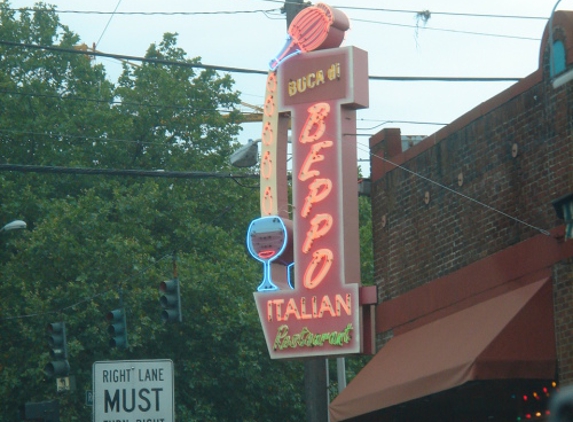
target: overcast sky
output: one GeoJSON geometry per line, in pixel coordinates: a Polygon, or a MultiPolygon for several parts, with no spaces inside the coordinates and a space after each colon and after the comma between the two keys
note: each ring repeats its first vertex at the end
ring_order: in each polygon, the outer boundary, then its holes
{"type": "MultiPolygon", "coordinates": [[[[369,52],[369,75],[376,76],[498,77],[520,78],[532,73],[538,66],[540,42],[544,28],[556,2],[552,0],[491,0],[469,1],[437,0],[338,0],[328,4],[345,12],[352,23],[343,45],[352,45],[369,52]],[[430,18],[425,22],[417,16],[421,11],[430,11],[430,18]]],[[[171,0],[164,1],[135,0],[53,0],[46,3],[57,5],[61,20],[87,44],[97,43],[97,51],[142,57],[150,44],[161,40],[165,32],[179,33],[179,45],[192,57],[201,57],[204,64],[243,68],[266,71],[268,62],[284,44],[287,30],[285,16],[279,13],[284,1],[272,0],[171,0]],[[112,12],[117,9],[118,15],[71,12],[112,12]],[[130,12],[167,12],[172,14],[139,14],[130,12]]],[[[400,126],[403,135],[429,135],[442,127],[437,123],[448,123],[509,86],[514,82],[407,82],[370,80],[370,109],[358,112],[359,157],[367,158],[368,136],[383,128],[400,126]]],[[[255,105],[263,104],[265,75],[232,74],[244,102],[255,105]]],[[[240,141],[260,137],[260,123],[246,123],[240,141]]],[[[105,66],[111,79],[116,78],[121,69],[120,63],[112,59],[98,58],[105,66]]],[[[13,8],[31,7],[35,2],[31,0],[11,0],[13,8]]],[[[563,0],[557,9],[573,9],[573,0],[563,0]]]]}

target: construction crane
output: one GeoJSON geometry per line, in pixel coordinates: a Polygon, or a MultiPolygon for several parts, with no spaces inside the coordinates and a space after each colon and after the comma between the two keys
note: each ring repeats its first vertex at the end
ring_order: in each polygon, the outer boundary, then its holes
{"type": "Polygon", "coordinates": [[[252,122],[262,122],[263,116],[263,108],[259,106],[254,105],[241,101],[240,105],[241,104],[244,108],[245,107],[250,109],[254,111],[250,112],[242,113],[243,118],[243,122],[247,123],[252,122]]]}

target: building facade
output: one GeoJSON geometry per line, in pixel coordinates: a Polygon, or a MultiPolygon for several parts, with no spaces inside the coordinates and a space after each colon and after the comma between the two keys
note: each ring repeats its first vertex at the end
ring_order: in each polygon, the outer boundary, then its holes
{"type": "Polygon", "coordinates": [[[557,11],[545,30],[541,45],[538,70],[410,148],[404,149],[400,129],[385,129],[371,138],[372,206],[375,270],[378,294],[376,317],[378,352],[368,364],[330,405],[331,421],[491,421],[546,420],[548,399],[562,386],[573,384],[573,243],[567,230],[573,202],[573,82],[568,82],[568,71],[573,71],[573,12],[557,11]]]}

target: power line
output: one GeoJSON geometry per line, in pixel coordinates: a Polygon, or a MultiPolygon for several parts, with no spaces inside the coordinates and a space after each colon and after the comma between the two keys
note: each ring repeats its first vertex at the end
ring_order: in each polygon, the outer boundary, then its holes
{"type": "MultiPolygon", "coordinates": [[[[71,95],[59,94],[51,94],[28,92],[24,92],[0,90],[0,94],[23,96],[58,99],[67,101],[71,101],[115,105],[133,106],[142,107],[161,109],[186,110],[190,110],[190,107],[163,104],[149,103],[137,103],[135,102],[100,99],[95,98],[79,97],[71,95]]],[[[241,111],[237,109],[233,110],[219,109],[202,109],[193,107],[193,111],[208,112],[224,112],[229,113],[233,111],[241,111]]]]}
{"type": "MultiPolygon", "coordinates": [[[[524,225],[537,231],[542,234],[549,236],[551,235],[548,231],[533,225],[495,208],[474,198],[464,194],[449,187],[412,170],[402,165],[396,163],[382,156],[374,154],[368,151],[369,155],[375,159],[379,159],[395,167],[432,184],[449,192],[459,196],[467,200],[483,207],[489,210],[497,213],[518,223],[524,225]]],[[[360,146],[358,148],[366,153],[366,149],[361,149],[360,146]]]]}
{"type": "Polygon", "coordinates": [[[103,30],[101,35],[96,43],[97,46],[99,46],[99,44],[104,35],[108,28],[110,24],[120,5],[122,0],[118,0],[118,2],[114,10],[110,16],[108,21],[103,30]]]}
{"type": "Polygon", "coordinates": [[[418,82],[493,82],[500,82],[517,81],[522,78],[508,77],[454,77],[446,76],[448,77],[434,76],[369,76],[369,80],[386,81],[418,82]]]}
{"type": "Polygon", "coordinates": [[[158,178],[195,179],[246,179],[259,178],[259,174],[247,173],[205,172],[196,171],[191,172],[156,170],[111,169],[99,168],[92,168],[52,166],[12,164],[0,164],[0,171],[7,171],[60,174],[75,174],[92,175],[115,176],[147,177],[158,178]]]}
{"type": "MultiPolygon", "coordinates": [[[[389,9],[385,8],[363,7],[336,5],[332,5],[332,7],[342,10],[356,10],[372,12],[385,12],[409,14],[416,14],[428,12],[437,15],[441,15],[462,16],[484,18],[497,18],[520,19],[547,20],[547,17],[534,16],[512,15],[484,14],[473,13],[453,12],[432,11],[426,10],[421,11],[417,10],[403,9],[389,9]]],[[[296,2],[280,0],[261,0],[269,3],[294,4],[296,2]]]]}
{"type": "MultiPolygon", "coordinates": [[[[177,66],[191,68],[199,68],[209,70],[222,71],[232,73],[242,73],[268,75],[268,71],[224,66],[203,64],[199,63],[183,62],[134,56],[107,53],[85,50],[87,51],[59,47],[22,43],[0,40],[0,45],[25,48],[36,49],[65,53],[86,55],[113,58],[119,60],[125,60],[136,61],[154,64],[177,66]]],[[[520,80],[522,78],[516,77],[444,77],[432,76],[428,77],[406,76],[369,76],[369,80],[374,80],[381,81],[385,80],[390,81],[420,81],[453,82],[503,82],[520,80]]]]}
{"type": "Polygon", "coordinates": [[[153,141],[148,141],[134,140],[110,138],[102,136],[101,137],[85,135],[77,135],[49,132],[38,132],[15,130],[0,129],[0,133],[15,135],[43,136],[50,138],[56,138],[53,140],[58,140],[57,138],[63,138],[95,143],[106,143],[111,142],[131,144],[146,145],[165,146],[165,144],[153,141]]]}
{"type": "Polygon", "coordinates": [[[85,55],[111,58],[119,60],[127,60],[148,63],[183,67],[188,68],[198,68],[208,70],[223,71],[231,73],[241,73],[262,74],[267,75],[269,71],[262,71],[233,67],[196,63],[175,61],[155,58],[150,58],[126,55],[115,54],[99,52],[100,51],[78,50],[71,48],[66,48],[50,46],[46,46],[26,43],[22,43],[0,40],[0,45],[5,45],[9,46],[43,50],[64,53],[85,55]]]}
{"type": "Polygon", "coordinates": [[[249,14],[280,12],[280,9],[267,9],[245,10],[196,11],[192,12],[178,11],[169,12],[161,11],[152,11],[148,12],[140,11],[116,11],[112,12],[108,11],[84,10],[71,10],[47,9],[25,7],[21,8],[12,8],[7,10],[19,12],[19,11],[40,12],[54,12],[58,14],[74,14],[97,15],[108,15],[131,16],[190,16],[213,15],[226,15],[249,14]]]}
{"type": "MultiPolygon", "coordinates": [[[[336,6],[336,8],[341,9],[375,12],[391,12],[412,14],[421,15],[419,14],[454,16],[458,17],[462,16],[484,18],[526,19],[533,20],[547,20],[547,17],[533,16],[501,15],[489,14],[479,14],[456,12],[432,12],[428,10],[421,11],[392,9],[371,8],[344,6],[336,6]]],[[[413,28],[417,30],[422,29],[437,31],[468,34],[473,35],[526,40],[539,41],[539,38],[515,36],[511,35],[457,30],[444,28],[422,27],[411,25],[377,21],[367,19],[353,18],[353,22],[361,22],[400,27],[413,28]]],[[[115,12],[116,15],[130,15],[151,16],[160,15],[173,16],[180,15],[184,16],[197,15],[210,15],[254,13],[263,13],[269,18],[269,13],[277,11],[281,9],[271,9],[267,10],[239,11],[186,12],[163,12],[159,11],[149,12],[132,11],[128,12],[115,12]]],[[[100,11],[93,11],[42,9],[22,8],[21,10],[48,12],[53,11],[57,13],[79,14],[114,15],[114,12],[100,11]]],[[[293,4],[300,5],[300,3],[290,2],[283,2],[286,4],[293,4]]],[[[20,9],[9,9],[12,10],[18,10],[20,9]]]]}
{"type": "MultiPolygon", "coordinates": [[[[242,10],[189,11],[123,11],[73,10],[62,10],[58,9],[22,7],[23,8],[9,8],[10,11],[49,12],[54,12],[58,14],[114,15],[135,16],[183,16],[206,15],[224,15],[247,14],[281,12],[282,8],[266,9],[242,10]]],[[[406,14],[415,14],[428,13],[431,15],[437,15],[461,17],[512,19],[525,20],[547,20],[548,18],[544,16],[512,15],[488,14],[461,12],[434,11],[428,10],[395,9],[368,7],[344,6],[333,6],[334,8],[342,10],[351,10],[373,12],[395,13],[406,14]]],[[[262,0],[274,3],[300,5],[300,3],[296,2],[280,0],[262,0]]]]}
{"type": "MultiPolygon", "coordinates": [[[[376,129],[387,124],[407,124],[424,125],[441,126],[445,126],[449,123],[435,122],[414,121],[404,120],[383,120],[382,122],[374,126],[366,128],[357,128],[357,130],[365,131],[372,130],[376,129]]],[[[367,121],[378,122],[381,120],[367,119],[358,119],[361,121],[367,121]]],[[[360,134],[356,133],[355,136],[374,136],[371,134],[360,134]]]]}
{"type": "Polygon", "coordinates": [[[443,28],[438,28],[426,26],[420,26],[405,24],[391,23],[365,19],[353,19],[353,21],[357,21],[361,22],[377,24],[400,27],[411,28],[418,30],[438,31],[445,32],[459,33],[471,35],[486,36],[494,37],[499,38],[503,38],[523,40],[534,41],[539,41],[539,38],[518,36],[503,34],[489,33],[470,31],[458,30],[443,28]]]}
{"type": "Polygon", "coordinates": [[[428,13],[431,15],[437,15],[454,16],[458,17],[463,16],[467,17],[488,18],[514,19],[537,20],[547,20],[547,17],[537,16],[510,15],[487,14],[456,12],[449,12],[425,10],[421,11],[401,9],[370,8],[366,7],[340,6],[332,6],[338,9],[369,11],[370,12],[389,12],[394,13],[415,14],[428,13]]]}

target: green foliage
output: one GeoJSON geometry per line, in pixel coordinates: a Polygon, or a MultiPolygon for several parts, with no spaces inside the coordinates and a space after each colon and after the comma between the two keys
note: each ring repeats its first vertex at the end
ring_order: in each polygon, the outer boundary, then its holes
{"type": "Polygon", "coordinates": [[[361,267],[361,282],[365,285],[375,285],[374,274],[373,247],[372,240],[372,218],[370,197],[361,196],[359,199],[359,227],[360,245],[361,267]]]}
{"type": "MultiPolygon", "coordinates": [[[[62,420],[90,420],[91,409],[85,406],[85,391],[90,390],[93,361],[136,359],[170,359],[174,360],[177,420],[191,421],[300,421],[305,413],[302,362],[270,361],[252,295],[261,278],[261,266],[249,257],[244,246],[246,230],[251,219],[258,216],[258,190],[245,188],[229,179],[175,179],[0,172],[0,226],[16,218],[28,222],[28,230],[0,234],[0,422],[19,420],[19,408],[27,402],[59,399],[62,420]],[[66,321],[71,372],[76,380],[76,391],[57,394],[55,380],[46,378],[42,370],[49,359],[45,328],[47,322],[66,321]],[[181,284],[183,324],[161,324],[158,285],[176,272],[181,284]],[[109,349],[104,314],[120,306],[120,299],[126,307],[129,349],[109,349]]],[[[178,171],[237,172],[227,166],[227,158],[237,145],[234,140],[239,133],[238,95],[229,76],[187,67],[152,64],[126,65],[116,85],[108,80],[104,68],[83,55],[1,45],[0,54],[0,162],[33,165],[178,171]]],[[[72,48],[81,42],[46,5],[39,5],[36,11],[14,11],[7,1],[0,0],[0,39],[23,43],[72,48]]],[[[372,283],[370,202],[361,198],[362,282],[372,283]]],[[[189,59],[178,45],[176,34],[166,34],[161,42],[150,46],[145,56],[193,64],[201,59],[189,59]]],[[[348,374],[358,372],[364,359],[348,359],[348,374]]]]}
{"type": "MultiPolygon", "coordinates": [[[[276,362],[269,359],[252,294],[261,277],[260,267],[245,251],[244,240],[249,221],[258,215],[258,191],[240,187],[231,179],[183,180],[5,172],[0,174],[0,225],[17,218],[27,221],[29,230],[0,234],[0,389],[0,422],[18,420],[19,408],[26,402],[59,399],[62,420],[90,420],[91,409],[85,406],[85,390],[91,390],[91,370],[94,361],[133,359],[173,359],[175,368],[177,419],[188,421],[274,421],[279,413],[283,420],[301,421],[304,414],[302,368],[300,362],[276,362]],[[49,360],[45,324],[58,321],[66,321],[71,370],[77,390],[57,395],[55,380],[46,378],[42,370],[49,360]],[[174,276],[175,268],[181,284],[184,323],[163,325],[160,318],[158,283],[174,276]],[[129,349],[109,349],[104,314],[120,305],[120,294],[126,309],[129,349]]],[[[239,99],[230,77],[190,68],[149,64],[138,66],[126,65],[116,86],[106,79],[105,70],[86,56],[0,45],[0,163],[159,170],[237,172],[229,168],[226,160],[235,146],[233,140],[239,132],[237,105],[239,99]]],[[[0,1],[0,38],[17,42],[72,48],[80,42],[59,20],[53,11],[18,12],[11,9],[7,1],[0,1]]],[[[187,59],[184,51],[176,46],[176,36],[168,33],[160,43],[151,46],[145,55],[192,63],[200,59],[187,59]]]]}

